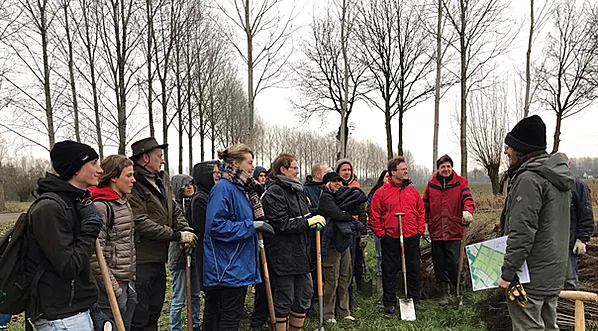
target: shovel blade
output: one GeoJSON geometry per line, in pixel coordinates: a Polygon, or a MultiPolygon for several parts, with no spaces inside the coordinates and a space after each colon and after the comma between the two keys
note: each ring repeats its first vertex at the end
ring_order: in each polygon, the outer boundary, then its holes
{"type": "Polygon", "coordinates": [[[413,299],[400,299],[399,302],[401,320],[411,321],[415,321],[416,319],[415,309],[414,306],[413,299]]]}
{"type": "Polygon", "coordinates": [[[364,278],[361,282],[361,294],[365,297],[371,297],[373,294],[373,280],[368,278],[364,278]]]}

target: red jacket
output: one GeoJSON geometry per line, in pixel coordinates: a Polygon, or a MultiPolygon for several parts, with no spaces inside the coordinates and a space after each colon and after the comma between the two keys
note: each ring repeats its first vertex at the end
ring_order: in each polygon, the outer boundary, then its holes
{"type": "Polygon", "coordinates": [[[452,177],[449,177],[448,182],[441,183],[437,171],[428,183],[424,192],[423,202],[424,202],[426,213],[425,219],[428,224],[428,229],[432,240],[462,240],[463,234],[462,211],[468,211],[473,215],[475,208],[475,204],[468,186],[468,181],[453,171],[452,177]]]}
{"type": "Polygon", "coordinates": [[[402,217],[403,233],[403,237],[410,237],[419,234],[423,234],[425,229],[425,214],[423,202],[419,193],[411,184],[410,180],[400,184],[393,181],[389,181],[376,191],[372,199],[369,212],[370,222],[370,226],[374,233],[379,237],[386,235],[395,238],[399,238],[398,221],[394,214],[400,212],[406,214],[402,217]]]}

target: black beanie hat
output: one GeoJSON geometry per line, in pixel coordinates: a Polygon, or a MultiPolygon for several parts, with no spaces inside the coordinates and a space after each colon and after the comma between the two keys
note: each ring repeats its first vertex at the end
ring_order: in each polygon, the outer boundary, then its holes
{"type": "Polygon", "coordinates": [[[546,140],[546,127],[540,116],[534,115],[520,120],[507,135],[505,139],[505,144],[517,151],[526,154],[536,151],[541,151],[545,150],[547,145],[546,140]]]}
{"type": "Polygon", "coordinates": [[[453,166],[453,161],[451,157],[446,154],[442,156],[436,161],[437,170],[440,166],[440,165],[446,162],[449,162],[452,168],[453,166]]]}
{"type": "Polygon", "coordinates": [[[342,181],[342,179],[338,173],[334,172],[327,172],[323,177],[323,184],[327,184],[328,182],[335,181],[342,181]]]}
{"type": "Polygon", "coordinates": [[[71,179],[80,169],[87,162],[98,159],[99,157],[95,150],[88,145],[73,141],[67,140],[55,144],[50,152],[50,156],[53,167],[61,179],[67,181],[71,179]]]}

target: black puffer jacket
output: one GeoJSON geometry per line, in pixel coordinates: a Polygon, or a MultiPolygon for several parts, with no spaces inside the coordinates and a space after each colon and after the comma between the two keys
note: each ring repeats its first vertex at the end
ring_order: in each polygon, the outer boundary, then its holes
{"type": "Polygon", "coordinates": [[[218,165],[217,161],[209,161],[196,164],[193,169],[193,180],[197,187],[197,189],[191,201],[191,207],[187,209],[187,213],[186,217],[189,221],[191,226],[198,237],[198,242],[196,245],[195,251],[196,267],[198,272],[200,283],[203,285],[203,261],[203,245],[205,229],[207,204],[210,191],[214,185],[213,172],[214,166],[218,165]]]}
{"type": "Polygon", "coordinates": [[[262,199],[264,211],[269,224],[275,229],[275,235],[264,236],[265,243],[270,265],[275,274],[280,276],[304,274],[312,271],[314,262],[311,257],[313,248],[308,237],[309,226],[307,220],[311,215],[307,204],[307,200],[301,184],[278,174],[267,189],[262,199]]]}
{"type": "Polygon", "coordinates": [[[59,195],[68,206],[65,211],[62,205],[52,200],[47,199],[35,204],[29,212],[31,221],[27,234],[29,248],[27,258],[26,273],[31,276],[35,275],[36,267],[48,259],[50,264],[38,282],[39,313],[43,313],[43,318],[50,320],[66,318],[87,310],[97,301],[97,288],[91,272],[90,261],[100,229],[92,225],[81,226],[81,218],[76,209],[82,198],[89,196],[89,192],[76,188],[67,182],[49,173],[45,178],[39,180],[36,193],[40,195],[47,192],[53,192],[59,195]]]}
{"type": "Polygon", "coordinates": [[[329,249],[336,249],[339,253],[343,253],[347,249],[354,238],[353,233],[355,230],[353,222],[355,220],[351,214],[339,208],[338,203],[336,200],[337,192],[333,192],[327,187],[323,187],[319,202],[317,213],[326,218],[327,223],[322,235],[322,255],[326,256],[329,249]]]}

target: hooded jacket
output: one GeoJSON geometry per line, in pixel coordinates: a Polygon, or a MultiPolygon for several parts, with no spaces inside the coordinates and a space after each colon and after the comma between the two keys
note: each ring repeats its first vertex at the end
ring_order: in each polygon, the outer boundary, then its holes
{"type": "MultiPolygon", "coordinates": [[[[175,175],[171,178],[171,185],[175,204],[182,212],[185,216],[191,201],[191,197],[184,197],[184,188],[187,183],[193,182],[193,178],[191,176],[183,174],[175,175]]],[[[186,257],[178,242],[170,242],[168,250],[168,268],[171,270],[181,269],[185,268],[186,262],[186,257]]],[[[194,265],[194,254],[192,254],[192,262],[194,265]]]]}
{"type": "MultiPolygon", "coordinates": [[[[134,223],[132,210],[128,203],[113,190],[109,187],[98,188],[96,187],[90,187],[91,194],[91,199],[102,214],[104,225],[98,237],[108,269],[108,273],[110,277],[112,286],[116,295],[119,296],[123,292],[117,281],[128,282],[134,280],[136,272],[136,258],[134,238],[134,223]],[[113,223],[110,229],[108,229],[108,222],[112,218],[113,223]],[[108,205],[112,208],[113,215],[109,215],[110,211],[108,205]]],[[[105,291],[105,289],[97,256],[93,254],[91,261],[92,272],[100,289],[105,291]]]]}
{"type": "Polygon", "coordinates": [[[359,183],[356,179],[354,168],[351,162],[347,159],[339,159],[335,165],[335,171],[336,173],[340,173],[339,171],[342,165],[345,164],[349,164],[351,168],[351,176],[349,180],[345,182],[343,179],[343,184],[350,187],[355,187],[359,188],[361,187],[359,183]]]}
{"type": "Polygon", "coordinates": [[[571,189],[574,184],[574,179],[565,159],[561,153],[546,154],[532,158],[521,165],[515,172],[509,183],[509,188],[501,218],[501,230],[504,235],[508,235],[506,251],[501,276],[505,281],[512,281],[524,262],[527,261],[531,282],[524,285],[528,293],[539,295],[549,295],[558,294],[563,287],[567,268],[569,236],[571,189]]]}
{"type": "Polygon", "coordinates": [[[311,217],[303,187],[299,182],[278,174],[272,181],[262,199],[264,211],[266,218],[275,231],[274,235],[264,235],[265,242],[269,265],[276,275],[281,276],[305,274],[310,272],[313,268],[312,253],[314,249],[311,245],[308,234],[309,227],[307,219],[311,217]]]}
{"type": "Polygon", "coordinates": [[[254,218],[252,206],[245,193],[245,188],[233,183],[226,179],[221,179],[214,186],[210,192],[207,207],[204,239],[203,276],[203,284],[207,287],[221,286],[226,287],[240,287],[260,283],[261,279],[259,268],[258,236],[253,227],[254,218]]]}
{"type": "Polygon", "coordinates": [[[354,236],[355,228],[353,222],[355,221],[352,215],[339,207],[337,196],[338,191],[334,192],[325,186],[322,189],[319,206],[317,210],[318,214],[326,218],[327,223],[323,231],[322,238],[322,255],[326,256],[328,250],[333,249],[342,254],[350,245],[354,236]]]}
{"type": "Polygon", "coordinates": [[[439,241],[461,240],[463,237],[463,222],[462,224],[463,211],[467,211],[473,214],[475,209],[475,204],[466,179],[453,171],[449,177],[442,177],[437,171],[427,185],[424,192],[423,200],[426,213],[425,219],[428,226],[431,239],[439,241]]]}
{"type": "Polygon", "coordinates": [[[590,191],[588,186],[578,178],[575,178],[575,184],[572,190],[571,213],[570,238],[569,241],[569,249],[572,250],[577,239],[585,243],[589,241],[594,231],[594,221],[590,191]]]}
{"type": "MultiPolygon", "coordinates": [[[[191,201],[190,208],[187,209],[186,217],[198,238],[198,242],[196,246],[195,252],[197,275],[203,275],[203,244],[205,231],[206,217],[206,212],[210,191],[214,185],[213,172],[214,166],[218,165],[218,161],[209,161],[196,164],[193,169],[193,179],[196,185],[196,191],[191,201]]],[[[199,276],[200,284],[203,284],[203,276],[199,276]]]]}
{"type": "Polygon", "coordinates": [[[304,185],[304,191],[306,195],[309,200],[309,208],[312,215],[316,215],[318,210],[319,204],[319,200],[324,186],[323,182],[315,181],[309,175],[304,185]]]}
{"type": "Polygon", "coordinates": [[[404,237],[410,237],[419,234],[423,234],[425,229],[425,214],[423,202],[418,191],[411,184],[410,180],[397,183],[391,180],[376,191],[372,199],[369,214],[370,226],[372,230],[379,238],[388,235],[393,238],[399,238],[398,218],[393,214],[401,212],[405,214],[402,218],[402,228],[404,237]]]}
{"type": "Polygon", "coordinates": [[[180,231],[188,227],[188,224],[179,208],[175,206],[170,196],[169,185],[163,185],[162,177],[151,173],[139,164],[134,165],[136,182],[133,187],[129,202],[133,211],[135,223],[135,234],[137,258],[137,264],[150,263],[166,263],[169,241],[180,241],[180,231]]]}
{"type": "Polygon", "coordinates": [[[89,192],[77,188],[65,181],[52,174],[47,174],[45,178],[39,179],[36,195],[51,192],[58,194],[68,207],[66,209],[56,201],[47,199],[33,205],[29,212],[31,222],[27,230],[28,249],[25,273],[31,277],[36,271],[37,266],[49,259],[49,265],[41,277],[37,288],[39,311],[44,319],[52,320],[66,318],[87,310],[97,301],[97,288],[91,273],[90,260],[95,248],[95,242],[100,230],[95,225],[81,225],[82,219],[77,211],[77,207],[85,197],[89,196],[89,192]]]}

